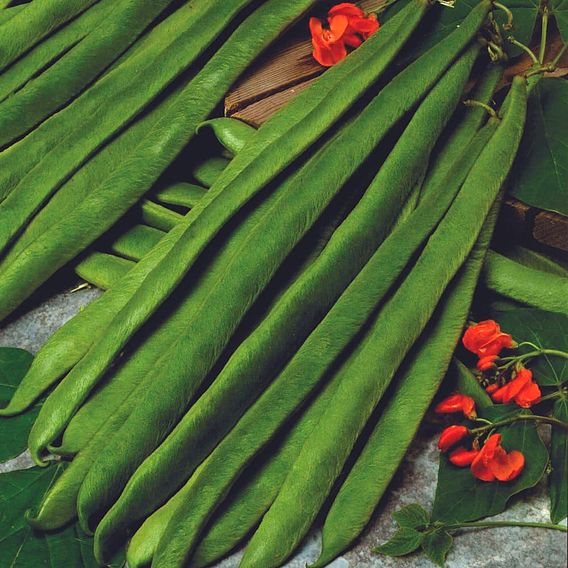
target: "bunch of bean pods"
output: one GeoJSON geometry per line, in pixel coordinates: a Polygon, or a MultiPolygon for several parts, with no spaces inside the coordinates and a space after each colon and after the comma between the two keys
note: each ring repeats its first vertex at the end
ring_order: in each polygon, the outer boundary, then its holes
{"type": "MultiPolygon", "coordinates": [[[[256,130],[231,118],[215,118],[215,109],[229,87],[258,54],[316,2],[305,0],[74,1],[34,0],[0,23],[0,145],[0,317],[6,317],[60,268],[73,261],[76,272],[106,291],[47,340],[1,417],[18,415],[47,393],[29,438],[30,454],[39,465],[47,465],[51,454],[70,462],[27,521],[38,530],[53,531],[78,518],[83,530],[94,534],[95,556],[102,566],[126,545],[129,567],[210,566],[248,539],[241,567],[279,567],[294,552],[323,511],[323,551],[314,566],[323,567],[351,545],[364,528],[397,469],[445,373],[470,308],[496,220],[505,181],[515,158],[525,122],[527,80],[518,76],[499,95],[500,111],[487,113],[503,70],[488,59],[480,39],[493,6],[491,0],[480,0],[461,24],[441,42],[401,69],[398,55],[420,37],[417,27],[433,4],[427,0],[411,0],[371,37],[256,130]],[[212,132],[224,149],[216,155],[203,155],[195,138],[212,132]],[[174,162],[187,170],[181,179],[163,174],[174,162]],[[460,105],[467,87],[479,106],[460,105]]],[[[503,292],[510,283],[500,266],[517,260],[491,252],[482,274],[488,285],[503,292]]]]}

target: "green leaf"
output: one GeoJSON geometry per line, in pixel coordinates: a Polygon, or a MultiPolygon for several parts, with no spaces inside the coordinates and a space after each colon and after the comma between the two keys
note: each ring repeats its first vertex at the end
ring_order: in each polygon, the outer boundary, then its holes
{"type": "MultiPolygon", "coordinates": [[[[29,431],[39,411],[39,403],[24,414],[10,418],[0,418],[0,438],[2,442],[0,449],[0,463],[20,455],[26,448],[29,431]]],[[[11,398],[16,388],[29,368],[33,358],[32,354],[24,350],[15,348],[0,348],[0,407],[6,406],[11,398]]]]}
{"type": "MultiPolygon", "coordinates": [[[[438,6],[430,11],[416,36],[420,38],[420,43],[409,48],[406,54],[402,56],[400,63],[405,64],[410,60],[415,58],[443,40],[458,27],[471,10],[478,4],[478,0],[457,0],[454,7],[438,6]]],[[[511,0],[503,3],[513,12],[513,29],[502,33],[504,38],[512,34],[520,43],[528,44],[533,34],[538,13],[539,0],[511,0]]],[[[382,23],[405,6],[406,1],[398,1],[380,17],[382,23]]],[[[523,53],[521,49],[509,43],[504,39],[504,47],[511,58],[523,53]]],[[[495,18],[501,25],[506,23],[507,18],[503,11],[495,10],[495,18]]]]}
{"type": "MultiPolygon", "coordinates": [[[[567,517],[568,511],[568,436],[563,429],[552,427],[551,452],[550,456],[551,460],[552,471],[549,478],[549,482],[551,506],[551,519],[553,523],[558,523],[563,519],[567,517]]],[[[565,422],[568,422],[568,400],[564,397],[555,402],[553,409],[553,416],[565,422]]]]}
{"type": "MultiPolygon", "coordinates": [[[[44,534],[34,531],[25,520],[26,511],[37,506],[49,488],[64,469],[64,465],[60,463],[43,468],[37,468],[0,474],[0,566],[15,568],[45,567],[56,568],[93,568],[98,567],[92,552],[92,539],[83,534],[76,524],[56,533],[44,534]]],[[[117,566],[121,566],[125,563],[121,561],[117,566]]]]}
{"type": "Polygon", "coordinates": [[[418,504],[411,504],[394,512],[392,516],[400,528],[407,528],[414,529],[426,526],[429,524],[429,513],[418,504]]]}
{"type": "Polygon", "coordinates": [[[439,566],[443,568],[445,564],[446,557],[453,544],[453,539],[451,535],[442,528],[431,533],[426,534],[422,543],[422,548],[430,560],[439,566]]]}
{"type": "MultiPolygon", "coordinates": [[[[459,468],[452,465],[443,454],[439,457],[438,481],[431,519],[449,522],[466,522],[497,514],[505,510],[508,500],[514,495],[537,484],[544,474],[548,461],[548,452],[537,432],[535,422],[521,421],[514,424],[502,427],[498,430],[502,435],[502,445],[507,451],[518,450],[524,454],[526,460],[525,467],[520,476],[511,482],[484,482],[475,478],[469,468],[459,468]]],[[[510,407],[494,406],[483,409],[483,418],[495,421],[512,415],[510,407]]]]}
{"type": "Polygon", "coordinates": [[[375,553],[383,554],[389,556],[403,556],[411,553],[418,549],[422,542],[424,535],[418,531],[408,528],[400,528],[391,539],[382,545],[374,549],[375,553]]]}
{"type": "Polygon", "coordinates": [[[568,120],[568,82],[562,79],[545,78],[540,80],[533,90],[529,98],[526,124],[523,138],[512,174],[511,195],[531,206],[558,212],[568,216],[568,120]]]}
{"type": "MultiPolygon", "coordinates": [[[[553,349],[568,352],[568,319],[566,315],[527,308],[494,312],[493,317],[500,325],[502,330],[511,334],[518,343],[529,341],[541,348],[553,349]]],[[[560,386],[568,379],[568,359],[549,355],[542,355],[531,360],[527,365],[532,371],[536,381],[542,386],[560,386]]],[[[534,350],[530,347],[524,346],[518,349],[519,353],[524,353],[534,350]]]]}
{"type": "Polygon", "coordinates": [[[476,403],[476,407],[478,411],[492,405],[492,400],[476,379],[472,372],[458,359],[454,358],[449,368],[446,380],[452,385],[452,390],[471,397],[476,403]]]}
{"type": "Polygon", "coordinates": [[[556,19],[557,25],[560,31],[562,39],[565,43],[568,42],[568,0],[551,0],[551,4],[552,12],[556,19]]]}

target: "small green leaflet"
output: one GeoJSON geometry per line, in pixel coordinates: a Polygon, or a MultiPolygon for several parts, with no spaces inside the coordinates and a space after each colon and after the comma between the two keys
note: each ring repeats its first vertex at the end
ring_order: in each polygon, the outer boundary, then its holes
{"type": "MultiPolygon", "coordinates": [[[[517,479],[509,483],[480,481],[473,476],[469,468],[459,468],[452,465],[444,454],[440,456],[438,481],[431,519],[449,522],[466,522],[497,514],[505,510],[508,500],[514,495],[537,484],[544,474],[548,461],[548,452],[537,432],[535,422],[521,421],[498,429],[502,436],[502,445],[507,451],[518,450],[524,454],[526,461],[524,470],[517,479]]],[[[511,415],[511,408],[494,406],[485,408],[480,413],[484,418],[495,421],[511,415]]]]}
{"type": "Polygon", "coordinates": [[[564,42],[568,42],[568,0],[551,0],[550,4],[563,40],[564,42]]]}
{"type": "Polygon", "coordinates": [[[394,519],[400,528],[406,528],[417,529],[428,525],[430,521],[429,513],[418,504],[411,504],[398,510],[392,514],[394,519]]]}
{"type": "Polygon", "coordinates": [[[445,566],[446,557],[453,544],[453,538],[448,532],[442,529],[441,529],[425,534],[422,544],[422,548],[430,560],[442,568],[445,566]]]}
{"type": "MultiPolygon", "coordinates": [[[[522,308],[518,309],[495,312],[491,315],[500,325],[502,330],[512,335],[516,342],[530,341],[541,348],[545,348],[568,352],[568,317],[564,315],[530,308],[522,308]]],[[[568,359],[547,355],[542,355],[531,360],[527,365],[533,373],[536,381],[542,386],[559,386],[568,380],[568,359]]],[[[524,346],[519,349],[520,354],[534,350],[530,347],[524,346]]]]}
{"type": "MultiPolygon", "coordinates": [[[[39,404],[23,414],[15,417],[5,418],[0,418],[0,438],[2,442],[0,449],[0,463],[18,456],[26,449],[28,435],[32,425],[39,411],[39,404]]],[[[29,368],[33,359],[32,354],[24,350],[15,348],[0,348],[0,407],[6,406],[11,398],[16,388],[29,368]]]]}
{"type": "Polygon", "coordinates": [[[533,90],[529,98],[525,131],[517,159],[513,170],[510,194],[529,205],[568,215],[568,120],[568,82],[562,79],[545,78],[540,80],[533,90]]]}
{"type": "MultiPolygon", "coordinates": [[[[568,509],[568,436],[564,430],[552,427],[551,452],[551,462],[552,470],[549,478],[549,482],[551,506],[551,519],[553,523],[558,523],[567,517],[568,509]]],[[[564,397],[555,402],[553,409],[553,416],[565,422],[568,422],[568,400],[564,397]]]]}
{"type": "Polygon", "coordinates": [[[419,548],[422,543],[424,537],[423,533],[417,531],[409,528],[400,528],[391,539],[384,544],[374,549],[374,552],[390,556],[404,556],[413,552],[419,548]]]}
{"type": "Polygon", "coordinates": [[[80,533],[76,526],[70,527],[59,533],[48,536],[34,533],[25,520],[24,515],[27,509],[36,505],[63,469],[63,465],[52,465],[46,468],[37,468],[0,474],[0,566],[16,568],[42,567],[40,566],[75,568],[95,568],[97,565],[91,552],[92,546],[88,538],[80,533]]]}

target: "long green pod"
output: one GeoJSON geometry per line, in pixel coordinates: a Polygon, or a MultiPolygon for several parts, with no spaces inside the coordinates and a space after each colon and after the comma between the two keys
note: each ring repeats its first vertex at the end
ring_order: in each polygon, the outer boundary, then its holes
{"type": "Polygon", "coordinates": [[[234,156],[242,150],[246,144],[256,133],[256,129],[243,121],[237,119],[225,117],[218,117],[202,122],[197,129],[198,133],[205,129],[210,128],[222,146],[234,156]]]}
{"type": "MultiPolygon", "coordinates": [[[[261,449],[291,414],[325,377],[325,372],[343,349],[356,334],[380,298],[372,298],[375,291],[383,286],[387,267],[391,268],[397,262],[398,254],[411,239],[420,224],[424,225],[423,217],[439,205],[442,194],[429,194],[430,202],[426,202],[396,231],[397,237],[389,237],[344,294],[345,300],[340,299],[281,374],[247,412],[235,427],[208,457],[204,468],[193,482],[193,489],[172,518],[160,545],[162,549],[174,541],[183,548],[172,562],[159,556],[156,565],[177,565],[179,558],[190,553],[200,533],[217,505],[223,498],[252,456],[261,449]],[[350,337],[342,335],[348,329],[350,337]],[[342,330],[341,336],[337,332],[338,328],[342,330]],[[384,252],[390,248],[390,254],[384,252]]],[[[460,166],[445,181],[444,186],[450,186],[463,170],[460,166]]],[[[413,255],[410,250],[406,259],[413,255]]],[[[403,262],[400,271],[407,262],[403,262]]],[[[387,282],[386,289],[391,288],[387,282]]],[[[420,241],[425,237],[421,234],[420,241]]]]}
{"type": "MultiPolygon", "coordinates": [[[[312,4],[314,0],[296,0],[286,5],[263,5],[250,16],[208,62],[199,74],[181,93],[150,133],[138,142],[118,169],[102,180],[97,190],[87,194],[82,202],[62,220],[49,228],[49,242],[33,243],[3,271],[0,317],[4,317],[56,270],[101,234],[102,230],[116,220],[121,211],[117,211],[116,202],[129,204],[154,183],[167,165],[179,154],[192,136],[196,125],[210,114],[229,87],[252,60],[292,22],[312,4]],[[33,254],[39,248],[42,254],[33,254]]],[[[170,235],[163,249],[173,246],[179,236],[177,232],[170,235]]],[[[147,269],[144,264],[138,275],[147,269]]],[[[122,306],[115,306],[116,313],[122,306]]]]}
{"type": "Polygon", "coordinates": [[[78,94],[102,72],[115,59],[133,44],[145,29],[173,0],[159,0],[149,3],[144,0],[126,0],[116,6],[115,10],[109,13],[89,35],[46,71],[10,97],[0,105],[0,146],[5,146],[24,134],[78,94]]]}
{"type": "Polygon", "coordinates": [[[0,38],[0,73],[43,38],[94,4],[98,0],[34,0],[33,10],[26,10],[22,11],[10,20],[9,24],[4,24],[0,38]]]}
{"type": "MultiPolygon", "coordinates": [[[[159,59],[160,73],[155,73],[155,66],[143,56],[127,60],[114,71],[103,78],[70,105],[44,123],[29,136],[33,137],[44,130],[43,143],[55,143],[41,159],[15,186],[0,205],[0,250],[4,250],[43,204],[66,180],[75,171],[105,142],[125,124],[139,113],[177,77],[191,65],[252,0],[209,1],[199,14],[199,2],[193,0],[197,5],[191,25],[180,33],[159,59]],[[88,123],[70,132],[66,128],[65,139],[55,138],[62,125],[67,125],[76,115],[87,116],[88,123]],[[110,90],[112,98],[112,112],[108,111],[109,100],[102,95],[110,90]],[[119,87],[116,80],[117,73],[121,82],[119,87]],[[85,128],[88,128],[89,135],[85,137],[85,128]]],[[[17,150],[21,145],[31,151],[34,146],[25,138],[5,151],[9,164],[14,162],[13,150],[17,150]]],[[[13,168],[6,173],[13,178],[13,168]]],[[[137,188],[137,184],[131,184],[131,191],[137,188]]]]}
{"type": "MultiPolygon", "coordinates": [[[[223,191],[223,199],[216,202],[213,207],[207,207],[219,192],[209,191],[201,202],[185,216],[179,232],[173,230],[162,242],[174,245],[179,236],[184,237],[168,252],[166,264],[175,257],[179,257],[167,272],[160,266],[143,283],[124,308],[117,314],[108,330],[109,334],[103,336],[68,378],[67,385],[73,385],[76,400],[82,397],[81,392],[87,393],[100,376],[104,368],[124,346],[132,334],[162,302],[192,265],[184,255],[195,260],[225,222],[260,189],[251,183],[250,175],[240,180],[246,195],[233,185],[231,192],[223,191]],[[159,272],[161,281],[156,289],[154,281],[159,272]],[[74,380],[75,376],[81,376],[80,386],[74,380]],[[199,219],[196,229],[193,225],[194,219],[199,219]],[[132,317],[125,313],[133,310],[132,317]],[[152,289],[149,302],[147,297],[152,289]],[[213,216],[213,223],[208,219],[213,216]],[[111,334],[114,341],[109,341],[111,334]],[[201,238],[193,238],[196,234],[201,238]],[[206,229],[198,231],[199,227],[206,229]]],[[[225,65],[231,65],[232,70],[239,62],[239,47],[247,52],[251,49],[250,42],[254,39],[254,50],[259,51],[263,44],[259,29],[253,37],[249,32],[250,28],[264,22],[282,25],[298,12],[298,6],[278,4],[274,7],[270,3],[264,5],[251,15],[246,25],[240,26],[225,46],[230,45],[230,50],[223,59],[225,65]],[[282,18],[282,13],[288,14],[288,18],[282,18]]],[[[60,408],[49,420],[51,427],[43,430],[43,437],[51,436],[50,431],[60,430],[66,420],[64,416],[72,407],[68,404],[66,409],[60,408]]],[[[412,96],[406,96],[393,110],[394,114],[402,115],[406,105],[412,104],[412,96]]],[[[245,155],[244,151],[237,155],[222,175],[222,179],[240,157],[245,155]]],[[[432,81],[443,71],[435,66],[431,71],[432,81]]],[[[128,179],[140,180],[142,177],[138,168],[128,179]]],[[[195,109],[196,105],[183,104],[183,114],[188,115],[188,109],[195,109]]],[[[43,442],[38,438],[33,444],[39,449],[43,442]]],[[[259,173],[264,176],[267,172],[264,164],[259,173]]],[[[270,168],[273,172],[274,161],[270,159],[270,168]]],[[[112,190],[112,184],[105,186],[105,190],[112,190]]],[[[381,128],[386,129],[386,122],[381,122],[381,128]]],[[[51,235],[58,230],[54,226],[51,235]]],[[[89,198],[82,205],[87,206],[89,198]]],[[[136,164],[140,167],[148,164],[136,164]]],[[[412,81],[410,76],[405,81],[412,81]]],[[[415,102],[419,97],[415,94],[415,102]]],[[[327,96],[326,103],[331,99],[327,96]]],[[[258,140],[258,134],[253,141],[258,140]]],[[[47,409],[44,417],[48,416],[47,409]]]]}
{"type": "Polygon", "coordinates": [[[511,260],[533,269],[546,272],[564,277],[568,277],[568,268],[542,254],[514,243],[507,243],[505,250],[502,254],[511,260]]]}
{"type": "Polygon", "coordinates": [[[106,290],[110,288],[124,276],[135,264],[132,260],[130,260],[106,253],[98,252],[93,252],[75,266],[75,272],[80,277],[99,288],[106,290]]]}
{"type": "MultiPolygon", "coordinates": [[[[53,158],[52,154],[56,153],[67,158],[59,165],[59,169],[71,168],[78,157],[83,156],[75,170],[97,149],[147,107],[167,86],[176,69],[184,70],[186,58],[183,54],[199,49],[200,37],[207,37],[202,33],[197,35],[191,45],[185,45],[182,39],[196,29],[215,4],[204,0],[190,0],[152,29],[142,41],[144,47],[118,65],[97,81],[70,104],[45,121],[23,139],[0,153],[0,187],[6,194],[21,186],[21,181],[33,171],[42,172],[42,162],[53,158]],[[91,140],[80,138],[85,131],[89,132],[91,140]],[[72,145],[65,142],[72,137],[79,140],[72,145]],[[163,74],[154,72],[159,62],[163,74]],[[125,100],[131,105],[126,107],[125,100]]],[[[53,192],[53,188],[48,188],[42,195],[53,192]]]]}
{"type": "Polygon", "coordinates": [[[4,9],[0,12],[0,26],[12,18],[28,6],[24,4],[22,5],[14,6],[8,10],[4,9]]]}
{"type": "Polygon", "coordinates": [[[208,189],[202,186],[185,182],[178,182],[157,190],[153,195],[153,199],[163,204],[186,207],[189,209],[193,208],[199,200],[203,197],[207,190],[208,189]]]}
{"type": "Polygon", "coordinates": [[[191,174],[198,183],[207,188],[211,187],[225,169],[229,163],[228,159],[221,156],[217,156],[206,159],[205,161],[198,164],[192,169],[191,174]]]}
{"type": "MultiPolygon", "coordinates": [[[[314,130],[314,120],[304,121],[303,131],[298,132],[291,150],[296,150],[298,136],[308,134],[312,137],[303,143],[296,155],[300,153],[347,109],[364,89],[365,85],[376,78],[388,65],[417,25],[429,6],[425,1],[417,0],[408,6],[399,19],[394,19],[349,57],[351,61],[336,66],[308,90],[300,94],[301,103],[291,103],[264,127],[263,143],[256,145],[245,157],[246,151],[238,155],[243,164],[250,162],[271,143],[284,144],[291,139],[288,131],[303,118],[322,110],[317,123],[321,128],[314,130]],[[329,93],[343,93],[344,101],[336,99],[328,106],[329,93]],[[356,81],[350,80],[351,73],[360,78],[356,81]],[[355,60],[360,65],[350,65],[355,60]],[[374,44],[379,48],[376,55],[374,44]]],[[[27,407],[86,353],[96,338],[105,330],[115,313],[119,311],[143,280],[176,241],[182,231],[181,227],[167,238],[116,287],[70,321],[52,337],[34,360],[32,367],[7,408],[0,410],[0,414],[8,415],[20,412],[27,407]]],[[[223,91],[225,85],[230,84],[243,67],[242,61],[255,56],[300,12],[312,3],[307,2],[298,6],[292,16],[277,11],[269,26],[259,28],[263,14],[249,20],[251,25],[241,27],[227,47],[206,66],[200,88],[186,90],[169,116],[161,121],[159,131],[148,149],[154,156],[157,148],[161,149],[153,163],[154,167],[148,171],[148,156],[132,164],[133,176],[124,176],[130,183],[132,179],[149,185],[160,174],[163,162],[168,162],[186,144],[193,120],[200,115],[190,116],[189,112],[202,97],[197,98],[201,90],[209,95],[223,91]],[[215,67],[220,59],[228,78],[207,72],[215,67]],[[162,145],[155,144],[162,138],[162,145]],[[140,172],[146,172],[143,180],[140,172]]],[[[16,270],[17,277],[8,291],[2,291],[16,296],[7,309],[0,310],[0,318],[26,297],[24,290],[36,287],[52,273],[53,258],[44,265],[34,261],[27,270],[16,270]],[[23,282],[22,273],[29,276],[23,282]]],[[[265,179],[270,180],[286,163],[281,160],[278,165],[268,161],[270,172],[265,179]]],[[[79,214],[81,233],[88,212],[98,211],[97,207],[89,207],[79,214]]],[[[77,238],[66,226],[60,237],[69,234],[72,243],[77,238]]],[[[268,173],[264,163],[259,172],[268,173]]],[[[280,158],[284,155],[279,151],[275,154],[280,158]]],[[[52,223],[46,223],[46,228],[52,228],[52,223]]],[[[47,254],[34,257],[48,258],[47,254]]],[[[97,214],[96,223],[101,223],[97,214]]]]}
{"type": "MultiPolygon", "coordinates": [[[[182,225],[183,233],[156,270],[145,280],[129,302],[115,318],[104,336],[67,378],[79,376],[81,380],[67,382],[73,385],[73,395],[65,397],[66,405],[56,408],[49,403],[42,420],[33,437],[34,455],[41,451],[42,445],[58,435],[75,406],[96,383],[105,369],[127,342],[129,338],[174,289],[203,250],[232,215],[259,190],[248,175],[243,190],[239,192],[239,184],[231,184],[231,191],[223,191],[223,199],[215,200],[216,191],[210,190],[199,204],[187,214],[182,225]]],[[[432,64],[423,68],[410,67],[397,77],[396,83],[400,88],[395,97],[385,97],[379,128],[385,131],[423,97],[424,91],[436,81],[452,61],[441,61],[437,54],[430,52],[428,57],[432,64]],[[417,90],[415,77],[418,72],[424,82],[417,90]]],[[[458,31],[443,47],[446,53],[455,57],[474,35],[486,16],[490,4],[482,3],[478,8],[473,10],[458,31]]],[[[235,157],[216,185],[222,187],[228,172],[241,157],[249,154],[244,151],[235,157]]],[[[262,163],[262,176],[275,165],[272,158],[267,169],[261,160],[255,160],[255,164],[262,163]]],[[[345,144],[356,156],[359,149],[352,144],[345,144]]],[[[68,389],[64,387],[57,392],[57,397],[52,396],[53,402],[68,389]]],[[[260,138],[261,128],[253,140],[257,142],[260,138]]],[[[361,126],[365,131],[369,130],[369,124],[361,126]]],[[[371,132],[369,136],[377,138],[377,132],[371,132]]],[[[326,104],[334,97],[327,96],[326,104]]],[[[360,133],[352,131],[355,138],[360,133]]],[[[366,143],[361,149],[368,150],[366,143]]]]}
{"type": "Polygon", "coordinates": [[[96,26],[110,11],[115,4],[115,0],[100,0],[79,16],[36,46],[22,58],[13,64],[0,75],[0,101],[2,101],[44,70],[90,33],[96,26]]]}
{"type": "MultiPolygon", "coordinates": [[[[469,254],[510,170],[522,136],[526,111],[526,80],[518,76],[512,83],[509,107],[495,133],[472,168],[452,206],[430,239],[411,271],[379,313],[353,355],[339,371],[343,377],[337,392],[317,428],[307,441],[281,489],[277,498],[249,543],[240,566],[279,566],[295,549],[308,531],[342,469],[357,439],[402,361],[429,321],[444,291],[469,254]],[[318,475],[314,475],[309,466],[318,463],[318,475]],[[441,266],[439,258],[447,259],[441,266]]],[[[175,545],[165,548],[175,551],[175,545]]]]}
{"type": "Polygon", "coordinates": [[[143,199],[140,207],[141,219],[143,223],[163,232],[168,232],[183,221],[183,215],[172,210],[164,206],[147,199],[143,199]]]}
{"type": "MultiPolygon", "coordinates": [[[[446,175],[448,169],[454,162],[489,116],[487,112],[483,107],[477,105],[463,109],[459,109],[456,113],[459,120],[456,125],[450,123],[449,127],[450,131],[447,138],[441,140],[442,145],[439,151],[434,153],[431,167],[427,173],[424,184],[435,184],[446,175]]],[[[497,64],[490,64],[486,68],[469,98],[485,104],[490,104],[494,92],[503,72],[503,68],[497,64]]]]}
{"type": "MultiPolygon", "coordinates": [[[[281,368],[356,275],[388,233],[393,219],[427,163],[428,156],[452,111],[458,102],[479,50],[474,46],[435,86],[421,105],[365,194],[351,213],[335,232],[322,252],[288,290],[256,329],[238,348],[212,385],[188,412],[167,439],[144,463],[132,477],[120,498],[102,522],[97,532],[97,539],[104,541],[105,534],[114,534],[123,528],[125,521],[136,522],[167,498],[190,474],[260,393],[277,370],[281,368]]],[[[368,135],[361,127],[362,122],[373,120],[363,113],[360,123],[355,122],[353,128],[358,129],[366,141],[368,135]]],[[[341,161],[331,153],[328,168],[341,161]]],[[[384,99],[378,97],[377,109],[385,110],[384,99]]],[[[353,138],[351,144],[362,144],[353,138]]],[[[318,163],[319,170],[326,169],[318,163]]]]}
{"type": "Polygon", "coordinates": [[[483,269],[481,281],[489,289],[501,295],[519,302],[548,311],[563,313],[568,315],[568,277],[530,268],[491,250],[487,256],[483,269]]]}
{"type": "MultiPolygon", "coordinates": [[[[320,419],[337,387],[337,381],[332,379],[322,390],[315,399],[301,414],[281,441],[265,450],[261,463],[254,468],[242,482],[236,485],[223,504],[223,509],[218,516],[214,518],[210,527],[197,549],[191,563],[192,566],[206,566],[221,558],[235,547],[257,524],[276,496],[280,485],[283,481],[289,468],[297,456],[306,438],[320,419]]],[[[157,545],[169,519],[177,507],[185,498],[191,487],[191,479],[164,505],[147,518],[134,535],[128,546],[127,553],[129,567],[136,568],[149,565],[157,545]]],[[[196,476],[200,472],[197,467],[196,476]]]]}
{"type": "Polygon", "coordinates": [[[379,410],[379,418],[361,453],[344,481],[326,516],[322,532],[322,550],[318,559],[310,568],[323,568],[352,544],[364,529],[398,468],[446,372],[454,350],[467,318],[483,261],[492,235],[500,203],[499,199],[489,215],[476,244],[466,262],[445,293],[431,321],[397,373],[395,385],[386,403],[379,410]]]}
{"type": "Polygon", "coordinates": [[[127,259],[138,261],[150,251],[159,241],[165,235],[164,231],[142,224],[134,226],[113,240],[109,247],[111,251],[127,259]]]}

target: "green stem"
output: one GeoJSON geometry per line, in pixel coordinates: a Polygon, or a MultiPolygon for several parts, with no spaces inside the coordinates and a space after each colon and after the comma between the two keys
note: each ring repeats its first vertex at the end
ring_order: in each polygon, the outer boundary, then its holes
{"type": "Polygon", "coordinates": [[[482,108],[487,111],[490,116],[496,119],[499,119],[497,112],[489,105],[480,101],[472,99],[468,99],[463,101],[464,106],[472,107],[476,106],[482,108]]]}
{"type": "Polygon", "coordinates": [[[548,19],[549,15],[548,7],[544,6],[543,10],[542,23],[541,39],[540,46],[539,55],[538,59],[540,64],[543,65],[544,61],[545,54],[547,41],[548,19]]]}
{"type": "Polygon", "coordinates": [[[518,41],[512,36],[510,36],[507,38],[510,43],[518,47],[526,53],[527,53],[535,65],[540,65],[540,63],[538,59],[529,47],[518,41]]]}
{"type": "Polygon", "coordinates": [[[507,527],[524,527],[541,528],[561,531],[562,532],[567,532],[567,528],[566,526],[549,523],[545,523],[526,521],[527,522],[519,521],[478,521],[476,522],[470,522],[451,524],[444,527],[447,530],[456,530],[462,528],[484,528],[507,527]]]}
{"type": "Polygon", "coordinates": [[[510,366],[535,357],[542,355],[551,355],[568,359],[568,353],[559,350],[549,349],[537,349],[537,350],[518,356],[516,356],[501,358],[501,361],[506,362],[506,364],[498,368],[504,370],[510,367],[510,366]]]}
{"type": "Polygon", "coordinates": [[[476,428],[471,430],[471,434],[476,435],[484,433],[488,430],[507,425],[520,421],[536,421],[556,426],[568,431],[568,423],[562,421],[556,418],[536,415],[526,414],[528,415],[519,415],[493,423],[489,425],[476,428]]]}
{"type": "Polygon", "coordinates": [[[557,398],[561,398],[565,396],[563,392],[559,390],[542,397],[540,401],[541,402],[545,402],[545,401],[557,398]]]}
{"type": "Polygon", "coordinates": [[[562,57],[568,48],[568,43],[565,43],[562,48],[556,56],[551,63],[556,67],[562,57]]]}

